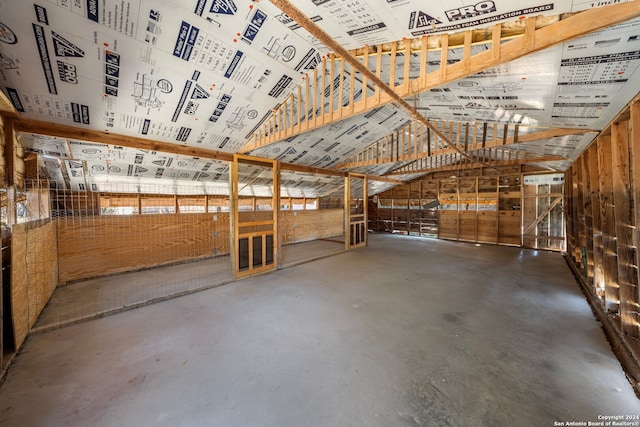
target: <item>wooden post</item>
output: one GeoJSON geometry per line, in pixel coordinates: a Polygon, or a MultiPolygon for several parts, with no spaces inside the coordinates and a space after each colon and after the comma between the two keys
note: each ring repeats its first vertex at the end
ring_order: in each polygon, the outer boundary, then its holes
{"type": "Polygon", "coordinates": [[[604,256],[602,236],[601,214],[601,208],[599,205],[599,199],[600,195],[598,174],[598,150],[596,141],[588,150],[588,164],[587,169],[589,174],[591,206],[593,237],[593,279],[594,289],[597,295],[602,299],[604,298],[604,256]]]}
{"type": "Polygon", "coordinates": [[[587,276],[587,284],[592,287],[592,291],[595,292],[594,277],[594,268],[593,255],[594,251],[593,238],[593,218],[591,200],[591,191],[589,167],[589,149],[582,154],[580,158],[580,166],[582,169],[582,178],[583,184],[581,193],[582,195],[582,201],[584,220],[583,222],[585,231],[585,243],[587,266],[586,264],[587,276]]]}
{"type": "Polygon", "coordinates": [[[617,272],[616,231],[615,226],[613,188],[612,162],[611,139],[611,135],[604,135],[597,138],[598,156],[599,188],[599,201],[602,231],[602,235],[604,262],[603,269],[605,284],[605,308],[610,313],[617,313],[619,310],[620,299],[617,272]]]}
{"type": "MultiPolygon", "coordinates": [[[[273,228],[273,241],[274,255],[273,253],[274,261],[274,268],[278,267],[281,255],[281,244],[282,240],[279,235],[280,225],[280,211],[281,189],[281,167],[280,162],[275,162],[273,169],[273,194],[272,201],[273,219],[274,223],[273,228]]],[[[265,237],[263,244],[266,245],[266,241],[265,237]]],[[[266,246],[264,253],[266,256],[266,246]]]]}
{"type": "Polygon", "coordinates": [[[350,178],[348,174],[344,178],[344,199],[345,233],[345,250],[349,250],[350,246],[350,235],[351,237],[350,228],[350,178]]]}
{"type": "Polygon", "coordinates": [[[238,166],[237,161],[232,161],[229,165],[230,172],[229,189],[229,201],[230,205],[229,226],[230,234],[229,232],[230,245],[231,275],[234,279],[237,278],[236,272],[238,263],[237,258],[237,242],[238,206],[238,166]]]}
{"type": "Polygon", "coordinates": [[[616,238],[618,258],[618,283],[620,287],[620,312],[623,334],[636,338],[640,336],[639,323],[640,317],[638,311],[638,277],[634,267],[635,256],[634,254],[632,229],[633,225],[633,208],[631,204],[632,193],[630,171],[629,128],[629,121],[615,122],[611,127],[611,141],[613,160],[613,182],[616,230],[616,238]]]}

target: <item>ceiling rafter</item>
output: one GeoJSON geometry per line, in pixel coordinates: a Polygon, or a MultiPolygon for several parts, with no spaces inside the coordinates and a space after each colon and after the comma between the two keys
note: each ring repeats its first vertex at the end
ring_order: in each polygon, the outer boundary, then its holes
{"type": "MultiPolygon", "coordinates": [[[[61,124],[57,124],[28,119],[10,119],[8,127],[14,132],[31,133],[82,141],[89,141],[102,144],[113,145],[172,154],[225,161],[233,161],[234,154],[229,153],[158,141],[85,129],[61,124]]],[[[285,170],[337,176],[346,176],[346,172],[336,170],[285,163],[281,162],[281,169],[285,170]]],[[[369,180],[398,184],[403,182],[393,178],[377,176],[368,176],[369,180]]]]}
{"type": "MultiPolygon", "coordinates": [[[[335,166],[339,169],[346,169],[399,162],[413,161],[419,159],[455,153],[456,151],[440,142],[437,136],[432,136],[430,131],[417,122],[413,122],[408,125],[366,147],[361,151],[349,157],[346,162],[335,166]]],[[[510,145],[590,132],[597,132],[592,130],[561,128],[546,129],[535,132],[524,134],[519,133],[519,125],[482,122],[432,121],[435,126],[448,136],[451,143],[464,152],[469,153],[483,148],[506,147],[510,145]]]]}
{"type": "MultiPolygon", "coordinates": [[[[426,73],[426,57],[431,37],[426,36],[392,44],[379,45],[375,48],[376,64],[375,73],[362,65],[368,62],[372,49],[366,49],[361,53],[362,63],[354,57],[355,51],[348,52],[333,40],[337,53],[328,60],[333,65],[343,59],[359,70],[365,68],[362,84],[362,99],[356,99],[351,89],[347,103],[333,106],[330,111],[325,111],[324,87],[319,90],[310,82],[325,81],[327,59],[306,78],[300,87],[277,108],[272,115],[254,134],[252,138],[241,151],[245,153],[358,114],[395,102],[408,106],[411,116],[419,120],[422,116],[402,99],[496,66],[609,26],[640,16],[639,0],[590,9],[567,16],[546,26],[537,26],[537,16],[523,20],[524,31],[516,38],[511,34],[505,40],[501,24],[493,25],[491,32],[491,48],[472,56],[468,47],[474,42],[470,30],[463,33],[464,58],[454,64],[446,64],[450,36],[446,34],[437,36],[442,50],[439,70],[426,73]],[[392,88],[382,83],[389,90],[377,88],[374,94],[367,96],[366,89],[369,81],[379,80],[383,53],[391,55],[392,70],[394,63],[394,54],[403,51],[407,55],[419,50],[421,64],[419,77],[404,82],[392,88]],[[302,93],[307,94],[306,99],[309,105],[304,105],[302,93]]],[[[296,19],[305,20],[305,25],[322,32],[317,26],[291,5],[285,0],[274,0],[274,4],[296,19]]],[[[344,67],[340,66],[342,80],[344,67]]]]}
{"type": "MultiPolygon", "coordinates": [[[[447,154],[443,155],[419,159],[386,173],[385,176],[394,176],[416,174],[421,174],[445,171],[452,171],[481,168],[485,166],[476,162],[471,162],[467,159],[461,158],[456,154],[447,154]]],[[[487,149],[485,150],[478,150],[478,157],[482,159],[484,163],[491,165],[492,168],[497,168],[518,165],[567,160],[563,157],[557,156],[547,156],[533,157],[525,153],[522,154],[504,149],[487,149]],[[495,155],[499,153],[498,158],[490,158],[490,151],[495,155]]]]}
{"type": "MultiPolygon", "coordinates": [[[[410,117],[426,126],[442,140],[445,144],[453,149],[461,156],[475,162],[482,163],[482,161],[474,158],[456,147],[413,106],[406,101],[394,90],[394,82],[395,70],[394,61],[397,51],[396,44],[392,45],[390,73],[389,83],[385,83],[380,77],[380,65],[375,74],[370,70],[367,65],[362,63],[347,50],[288,0],[272,0],[271,2],[309,32],[337,54],[346,62],[375,84],[376,90],[382,92],[408,113],[410,117]]],[[[471,30],[465,32],[465,57],[462,62],[468,68],[471,49],[471,30]]],[[[333,120],[333,94],[334,68],[333,63],[330,71],[329,120],[333,120]]],[[[406,60],[404,73],[405,77],[404,85],[408,87],[410,82],[409,77],[409,64],[406,60]]],[[[447,53],[446,42],[446,36],[443,43],[441,63],[447,63],[446,58],[447,53]]],[[[525,36],[535,30],[535,18],[526,27],[525,36]]],[[[405,57],[410,58],[410,44],[408,38],[405,42],[405,57]]],[[[341,67],[342,74],[340,80],[344,81],[344,66],[341,67]]],[[[291,115],[294,116],[294,107],[292,103],[291,108],[291,115]]],[[[366,102],[366,93],[363,86],[364,99],[366,102]]],[[[324,114],[324,102],[321,109],[324,114]]],[[[323,84],[325,74],[323,68],[323,84]]],[[[287,110],[285,102],[285,115],[287,110]]],[[[447,69],[441,67],[441,71],[447,69]]]]}

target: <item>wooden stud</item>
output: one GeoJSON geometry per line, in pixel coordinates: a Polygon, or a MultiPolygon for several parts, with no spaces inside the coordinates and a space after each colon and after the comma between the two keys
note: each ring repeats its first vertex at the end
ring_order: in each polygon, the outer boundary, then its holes
{"type": "Polygon", "coordinates": [[[497,64],[500,62],[501,50],[501,36],[502,28],[501,24],[494,24],[492,31],[492,40],[490,52],[491,52],[491,64],[497,64]]]}
{"type": "Polygon", "coordinates": [[[471,52],[473,32],[472,30],[466,30],[464,33],[464,43],[463,58],[462,60],[464,64],[464,70],[465,74],[469,74],[471,70],[471,52]]]}
{"type": "Polygon", "coordinates": [[[623,334],[636,338],[640,336],[640,317],[638,311],[638,291],[637,274],[634,268],[634,254],[632,228],[633,224],[633,208],[630,203],[632,196],[629,157],[629,125],[628,121],[614,123],[611,127],[611,142],[613,162],[613,182],[615,213],[617,251],[618,257],[618,282],[620,289],[620,315],[623,334]]]}
{"type": "MultiPolygon", "coordinates": [[[[331,56],[329,64],[330,68],[329,79],[329,86],[330,84],[329,93],[329,121],[331,122],[333,121],[334,101],[335,89],[334,91],[335,69],[335,57],[331,56]]],[[[340,97],[342,93],[340,90],[340,97]]]]}
{"type": "Polygon", "coordinates": [[[633,192],[633,200],[635,200],[634,213],[633,242],[635,249],[635,258],[634,263],[637,277],[636,282],[640,284],[640,193],[640,101],[637,100],[630,105],[630,116],[631,124],[629,146],[630,144],[630,160],[632,172],[633,192]]]}
{"type": "Polygon", "coordinates": [[[391,47],[391,56],[389,60],[389,80],[388,85],[393,91],[396,86],[396,58],[398,45],[394,43],[391,47]]]}
{"type": "Polygon", "coordinates": [[[604,255],[602,238],[603,232],[600,218],[601,208],[599,205],[599,183],[597,141],[588,148],[588,165],[587,170],[589,174],[591,207],[592,220],[593,260],[594,269],[593,272],[593,279],[594,289],[596,293],[600,298],[604,299],[604,285],[605,281],[604,274],[604,255]]]}
{"type": "MultiPolygon", "coordinates": [[[[318,79],[318,68],[320,67],[316,67],[313,71],[314,80],[313,91],[313,118],[314,128],[318,126],[318,119],[317,121],[318,115],[317,104],[318,90],[323,91],[323,88],[319,88],[318,79]]],[[[323,73],[324,75],[324,71],[323,69],[323,73]]]]}
{"type": "Polygon", "coordinates": [[[326,121],[325,120],[325,97],[326,79],[325,81],[326,75],[326,65],[327,63],[326,58],[323,58],[321,62],[321,68],[322,72],[321,75],[320,96],[320,119],[322,124],[324,125],[326,121]]]}
{"type": "MultiPolygon", "coordinates": [[[[356,111],[367,111],[367,97],[368,77],[365,73],[362,76],[362,83],[361,102],[362,108],[356,111]]],[[[365,50],[363,58],[363,66],[369,68],[369,47],[365,45],[365,50]]],[[[354,114],[356,110],[351,109],[351,113],[354,114]]],[[[352,73],[355,73],[355,69],[352,69],[352,73]]]]}
{"type": "Polygon", "coordinates": [[[405,61],[404,64],[404,70],[402,86],[405,87],[407,91],[410,90],[410,65],[412,53],[411,52],[411,39],[405,39],[404,42],[405,47],[404,54],[405,61]]]}
{"type": "Polygon", "coordinates": [[[440,55],[440,81],[446,81],[447,77],[448,63],[448,48],[449,34],[444,34],[440,36],[441,57],[440,55]]]}
{"type": "Polygon", "coordinates": [[[427,36],[422,36],[421,39],[420,64],[419,81],[423,87],[427,87],[427,69],[428,53],[427,49],[428,45],[428,40],[427,36]]]}
{"type": "MultiPolygon", "coordinates": [[[[376,78],[380,79],[381,78],[382,66],[382,49],[378,49],[377,51],[376,58],[376,75],[375,73],[376,78]]],[[[378,85],[376,85],[375,90],[374,98],[376,106],[380,103],[380,93],[381,87],[378,85]]]]}
{"type": "Polygon", "coordinates": [[[620,298],[617,271],[616,232],[615,225],[613,188],[611,135],[602,135],[597,138],[598,156],[599,190],[599,202],[602,232],[603,251],[604,259],[603,271],[605,283],[605,307],[608,312],[613,313],[617,313],[619,309],[620,298]]]}

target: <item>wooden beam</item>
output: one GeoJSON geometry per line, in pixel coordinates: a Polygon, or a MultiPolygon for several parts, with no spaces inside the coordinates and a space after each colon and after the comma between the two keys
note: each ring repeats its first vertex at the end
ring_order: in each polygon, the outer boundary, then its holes
{"type": "MultiPolygon", "coordinates": [[[[427,158],[419,159],[409,164],[386,173],[385,176],[416,174],[428,173],[444,171],[475,169],[485,166],[482,164],[468,162],[464,163],[462,158],[450,164],[444,164],[444,159],[451,155],[444,156],[434,156],[427,158]]],[[[566,160],[564,157],[556,156],[545,156],[536,158],[532,157],[507,160],[493,160],[489,159],[484,161],[490,164],[492,169],[509,166],[566,160]]]]}
{"type": "Polygon", "coordinates": [[[5,117],[3,125],[4,127],[4,146],[5,168],[5,173],[6,185],[10,187],[14,186],[15,180],[14,172],[15,150],[15,121],[13,118],[5,117]]]}
{"type": "Polygon", "coordinates": [[[518,143],[522,143],[554,138],[563,136],[581,134],[591,132],[598,132],[597,130],[583,129],[557,128],[553,128],[527,134],[514,133],[514,135],[506,138],[505,145],[509,145],[518,143]]]}
{"type": "Polygon", "coordinates": [[[18,117],[18,113],[14,106],[7,97],[4,92],[0,91],[0,114],[7,117],[18,117]]]}
{"type": "Polygon", "coordinates": [[[554,199],[552,203],[536,218],[534,222],[533,222],[522,232],[523,236],[528,234],[530,232],[543,220],[544,220],[547,215],[562,201],[562,196],[554,199]]]}
{"type": "Polygon", "coordinates": [[[130,136],[109,133],[65,125],[40,121],[29,119],[21,119],[15,122],[15,130],[21,132],[53,136],[70,139],[94,142],[147,150],[159,151],[166,153],[227,161],[233,161],[233,154],[218,151],[183,145],[130,136]]]}
{"type": "Polygon", "coordinates": [[[283,170],[298,172],[306,173],[321,174],[333,176],[340,176],[342,177],[347,176],[347,172],[329,169],[293,164],[280,162],[280,169],[283,170]]]}
{"type": "MultiPolygon", "coordinates": [[[[407,161],[412,161],[428,157],[455,153],[455,151],[448,147],[424,151],[414,150],[404,156],[400,159],[388,152],[383,152],[379,150],[380,144],[380,140],[368,146],[363,150],[347,158],[347,161],[336,166],[337,169],[344,169],[389,163],[394,163],[400,160],[407,161]],[[369,150],[376,150],[378,155],[365,159],[363,154],[369,150]]],[[[544,130],[525,135],[517,135],[517,125],[510,126],[513,132],[512,136],[504,138],[505,144],[499,144],[500,148],[517,143],[535,141],[559,136],[577,134],[588,132],[596,132],[591,130],[558,128],[544,130]]],[[[459,142],[458,146],[470,156],[474,156],[473,152],[483,147],[480,141],[469,144],[467,135],[462,135],[461,126],[462,122],[439,122],[443,127],[450,129],[457,128],[457,139],[464,138],[464,144],[459,142]]],[[[396,139],[404,138],[406,132],[412,134],[411,129],[417,127],[422,128],[421,124],[412,123],[396,131],[395,133],[384,137],[386,138],[390,137],[396,139]]],[[[515,153],[505,153],[503,150],[502,155],[508,154],[509,158],[504,160],[516,160],[512,158],[515,153]]],[[[553,160],[565,160],[567,159],[554,157],[553,160]]],[[[487,130],[487,123],[483,123],[483,129],[487,130]]],[[[474,128],[478,126],[478,122],[474,122],[474,128]]],[[[529,162],[534,162],[536,158],[531,158],[529,162]]],[[[483,139],[486,139],[486,133],[483,139]]],[[[495,147],[492,142],[491,146],[495,147]]]]}
{"type": "MultiPolygon", "coordinates": [[[[353,108],[344,108],[342,114],[334,114],[333,121],[341,120],[401,99],[416,95],[420,92],[446,84],[495,66],[509,62],[527,55],[567,41],[597,30],[640,16],[640,0],[627,2],[585,10],[543,27],[536,28],[538,21],[535,17],[526,19],[524,34],[501,44],[507,38],[498,24],[493,26],[491,34],[492,45],[490,49],[471,56],[468,61],[460,61],[450,65],[445,63],[440,66],[446,68],[445,72],[439,69],[427,74],[422,74],[407,85],[398,86],[392,93],[384,92],[378,97],[367,97],[363,86],[363,101],[353,108]]],[[[247,145],[241,151],[247,152],[278,141],[270,135],[265,136],[258,131],[247,145]]],[[[348,62],[349,57],[354,59],[355,52],[350,53],[339,46],[342,51],[335,51],[340,59],[348,62]]],[[[426,37],[412,39],[411,46],[423,46],[427,41],[426,37]]],[[[391,50],[380,44],[375,51],[388,54],[391,50]]],[[[296,18],[305,19],[316,28],[318,27],[301,13],[296,18]]],[[[378,84],[379,78],[370,79],[368,74],[364,74],[364,78],[378,84]]],[[[276,0],[277,6],[288,0],[276,0]]],[[[300,132],[288,132],[287,136],[293,136],[300,132]]],[[[359,67],[353,67],[361,71],[363,64],[359,62],[359,67]]],[[[310,129],[322,126],[316,122],[310,129]]],[[[451,35],[447,35],[447,42],[450,46],[451,35]]],[[[268,122],[264,128],[270,128],[268,122]]],[[[373,74],[367,68],[366,72],[373,74]]]]}

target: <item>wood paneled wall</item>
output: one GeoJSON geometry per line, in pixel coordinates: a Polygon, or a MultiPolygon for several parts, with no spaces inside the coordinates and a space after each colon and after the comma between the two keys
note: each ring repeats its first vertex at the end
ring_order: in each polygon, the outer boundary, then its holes
{"type": "Polygon", "coordinates": [[[379,205],[370,204],[370,228],[380,231],[390,231],[416,235],[430,235],[445,239],[513,245],[521,245],[521,173],[509,170],[505,175],[485,176],[438,177],[437,175],[427,179],[417,180],[409,184],[398,186],[379,194],[377,198],[379,205]]]}
{"type": "Polygon", "coordinates": [[[221,255],[229,254],[229,213],[192,213],[185,214],[130,215],[124,216],[116,215],[83,217],[79,219],[72,217],[63,217],[58,219],[59,275],[60,283],[81,279],[131,271],[178,262],[221,255]]]}
{"type": "Polygon", "coordinates": [[[14,225],[12,230],[11,299],[15,345],[15,349],[19,348],[52,294],[57,284],[58,273],[56,231],[54,222],[47,220],[14,225]]]}
{"type": "MultiPolygon", "coordinates": [[[[153,267],[173,263],[229,254],[230,237],[229,232],[229,213],[203,213],[109,216],[93,216],[76,219],[72,216],[58,218],[59,276],[60,283],[153,267]]],[[[280,233],[282,244],[306,241],[339,235],[343,233],[344,214],[342,208],[304,211],[281,211],[280,233]]],[[[259,219],[266,211],[239,213],[246,221],[259,219]]]]}
{"type": "Polygon", "coordinates": [[[344,234],[344,209],[323,209],[321,210],[293,211],[281,211],[279,228],[280,232],[280,240],[283,245],[339,236],[344,234]]]}
{"type": "Polygon", "coordinates": [[[637,97],[597,138],[566,173],[565,190],[567,201],[567,259],[583,289],[594,311],[601,321],[607,337],[626,372],[638,396],[640,396],[640,295],[639,291],[640,275],[639,267],[640,221],[640,103],[637,97]]]}

